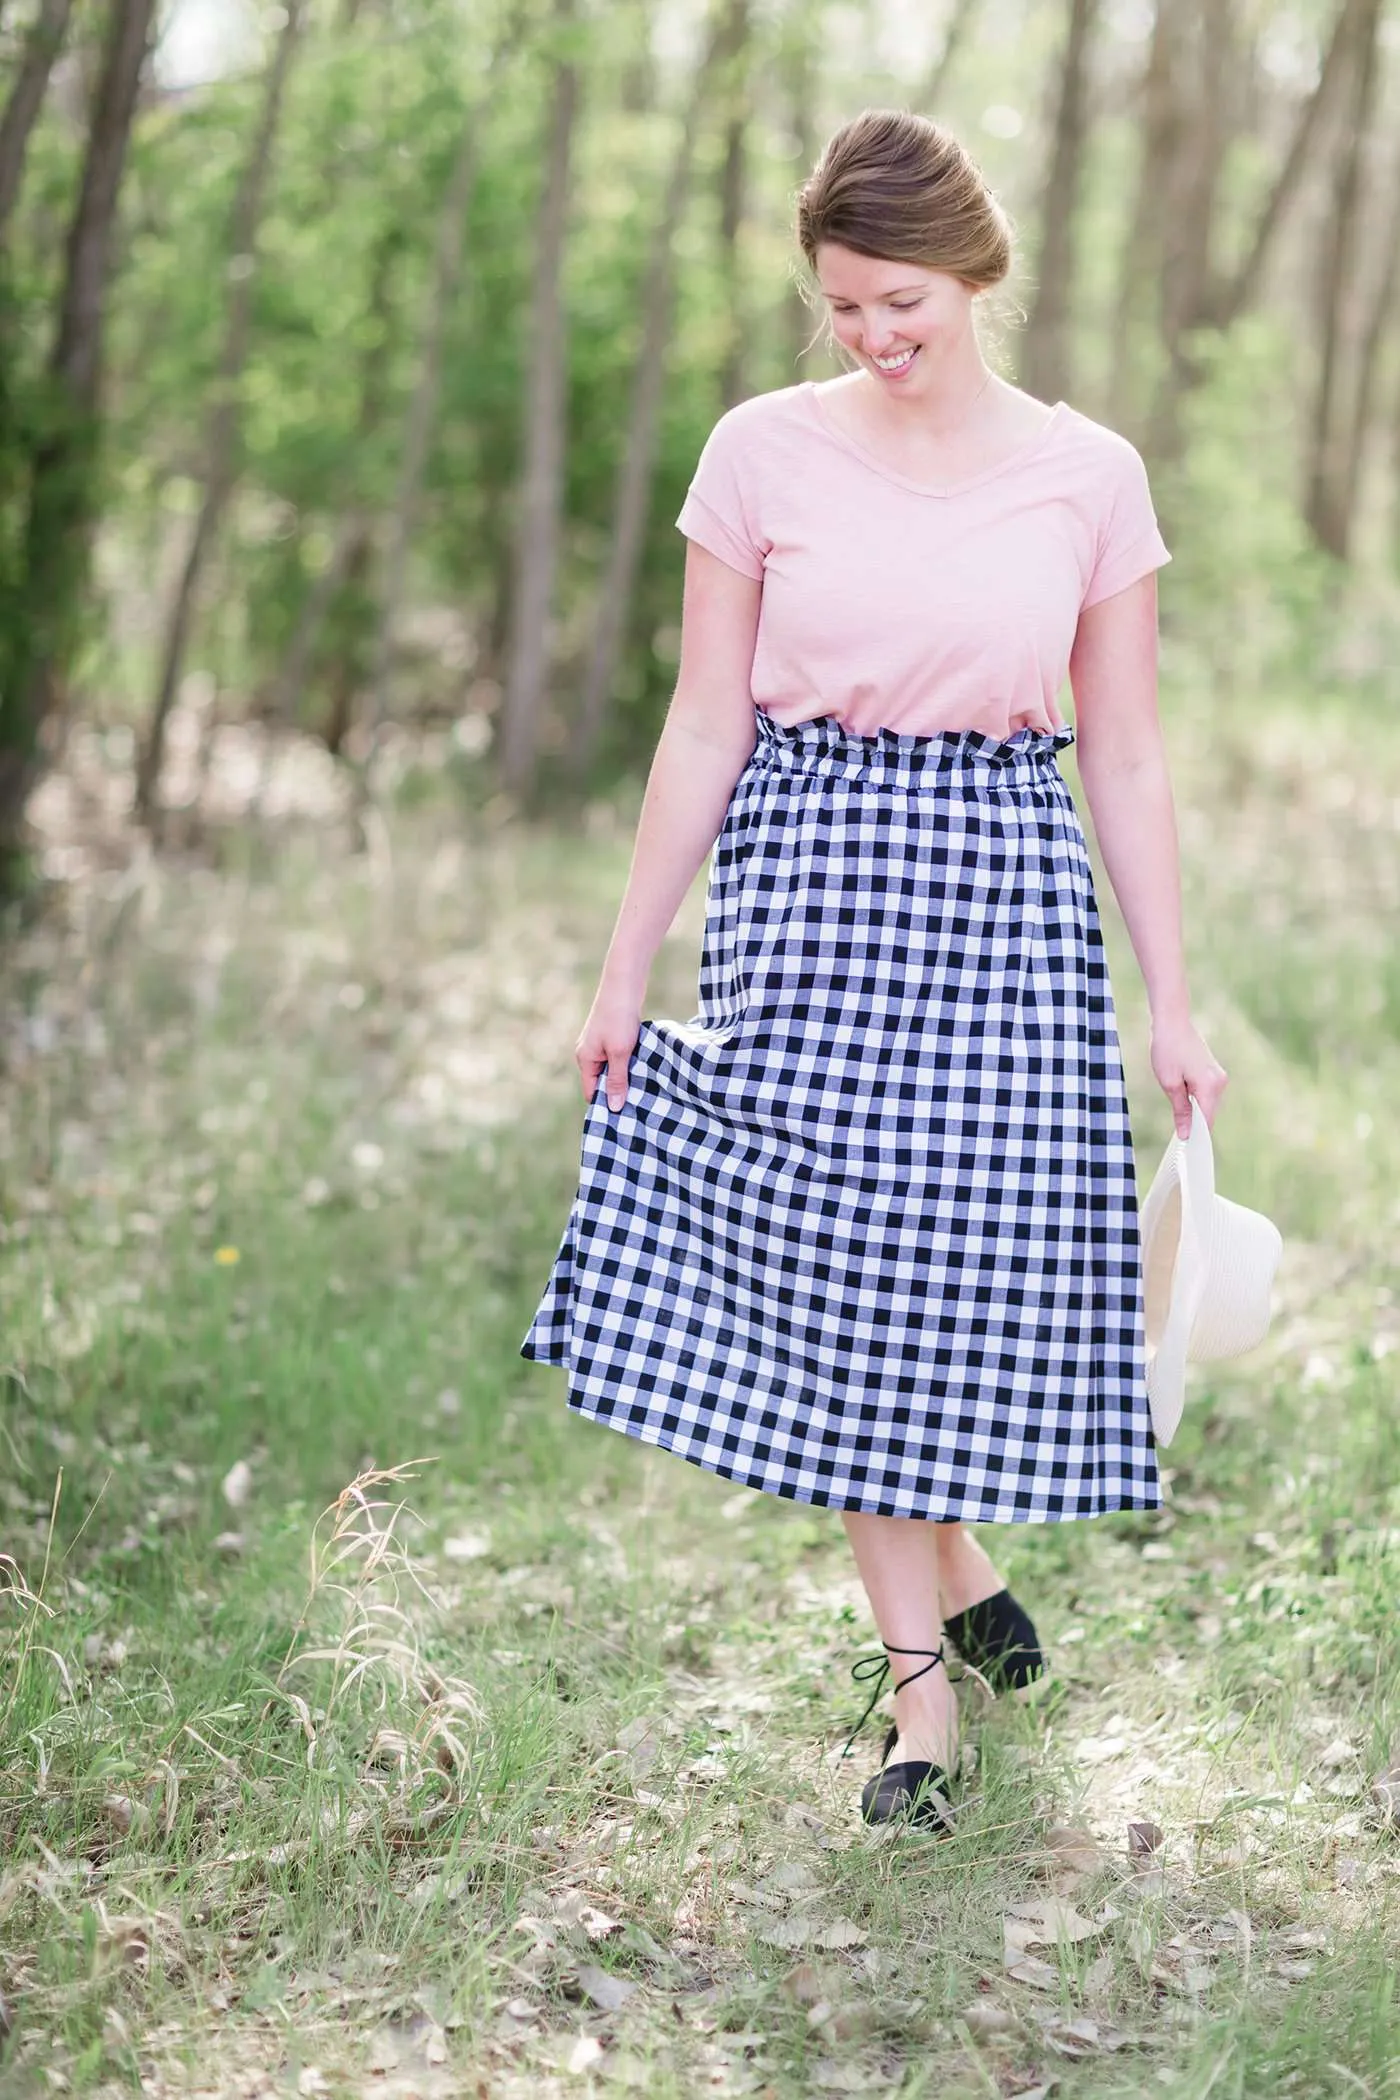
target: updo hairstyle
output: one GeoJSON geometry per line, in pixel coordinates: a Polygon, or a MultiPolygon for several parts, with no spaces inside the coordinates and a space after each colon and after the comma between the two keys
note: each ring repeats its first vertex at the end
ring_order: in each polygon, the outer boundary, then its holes
{"type": "MultiPolygon", "coordinates": [[[[920,114],[870,108],[832,135],[816,167],[797,191],[796,232],[805,260],[814,267],[818,247],[829,240],[871,258],[911,263],[950,274],[980,293],[1005,281],[1013,263],[1013,226],[968,152],[945,128],[920,114]]],[[[809,286],[802,293],[814,305],[809,286]]]]}

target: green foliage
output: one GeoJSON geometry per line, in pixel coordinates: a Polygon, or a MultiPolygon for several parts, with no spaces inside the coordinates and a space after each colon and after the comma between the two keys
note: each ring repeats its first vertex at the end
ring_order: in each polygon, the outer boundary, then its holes
{"type": "Polygon", "coordinates": [[[1281,679],[1305,688],[1317,676],[1324,657],[1339,581],[1337,566],[1311,542],[1296,502],[1297,460],[1292,446],[1278,442],[1292,415],[1294,346],[1282,324],[1261,316],[1244,319],[1224,337],[1204,333],[1192,344],[1203,375],[1183,408],[1186,443],[1180,466],[1159,476],[1158,498],[1174,560],[1162,586],[1175,622],[1219,691],[1266,689],[1281,679]]]}

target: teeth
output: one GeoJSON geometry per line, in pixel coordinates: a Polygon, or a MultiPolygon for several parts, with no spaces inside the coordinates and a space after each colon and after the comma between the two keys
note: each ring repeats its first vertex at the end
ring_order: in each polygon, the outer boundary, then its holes
{"type": "Polygon", "coordinates": [[[900,369],[910,361],[915,353],[913,347],[911,349],[894,357],[888,358],[873,357],[873,361],[880,369],[890,371],[900,369]]]}

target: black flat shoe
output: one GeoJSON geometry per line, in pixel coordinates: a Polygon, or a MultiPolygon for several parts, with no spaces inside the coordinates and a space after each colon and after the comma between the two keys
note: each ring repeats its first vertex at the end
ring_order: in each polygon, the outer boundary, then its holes
{"type": "MultiPolygon", "coordinates": [[[[945,1769],[926,1761],[912,1760],[890,1765],[887,1760],[898,1739],[898,1727],[891,1726],[885,1739],[882,1767],[866,1784],[862,1792],[862,1818],[868,1823],[881,1823],[905,1817],[912,1826],[950,1831],[954,1826],[948,1796],[950,1781],[945,1769]]],[[[920,1654],[929,1658],[921,1669],[894,1683],[895,1692],[944,1661],[943,1646],[936,1651],[902,1649],[886,1644],[886,1654],[862,1658],[851,1670],[857,1681],[875,1680],[868,1705],[843,1749],[845,1756],[873,1710],[890,1670],[889,1654],[920,1654]]]]}
{"type": "Polygon", "coordinates": [[[994,1690],[1022,1689],[1045,1674],[1045,1663],[1034,1624],[1006,1587],[991,1597],[945,1619],[945,1631],[964,1660],[988,1680],[994,1690]]]}
{"type": "Polygon", "coordinates": [[[942,1768],[926,1761],[912,1760],[884,1766],[866,1784],[862,1792],[862,1818],[866,1823],[877,1824],[903,1818],[913,1827],[951,1832],[955,1828],[948,1775],[942,1768]]]}

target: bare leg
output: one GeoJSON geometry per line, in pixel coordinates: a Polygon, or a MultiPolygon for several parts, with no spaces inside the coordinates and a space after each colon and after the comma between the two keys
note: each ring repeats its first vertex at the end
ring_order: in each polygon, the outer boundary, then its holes
{"type": "MultiPolygon", "coordinates": [[[[935,1539],[937,1528],[921,1520],[842,1511],[843,1520],[883,1643],[935,1652],[942,1642],[942,1620],[935,1539]]],[[[945,1667],[938,1665],[894,1695],[899,1737],[891,1754],[893,1762],[925,1760],[952,1771],[957,1759],[957,1704],[945,1667]]],[[[892,1682],[924,1667],[927,1656],[890,1656],[892,1682]]]]}
{"type": "Polygon", "coordinates": [[[1004,1587],[1004,1581],[989,1556],[974,1535],[962,1524],[944,1524],[932,1525],[937,1551],[937,1575],[941,1604],[945,1617],[954,1616],[987,1599],[1004,1587]]]}

